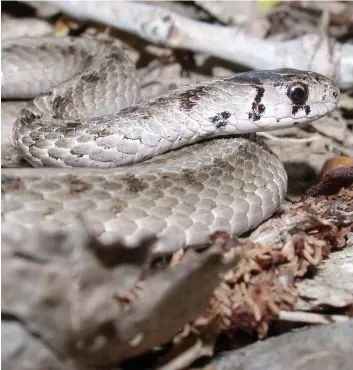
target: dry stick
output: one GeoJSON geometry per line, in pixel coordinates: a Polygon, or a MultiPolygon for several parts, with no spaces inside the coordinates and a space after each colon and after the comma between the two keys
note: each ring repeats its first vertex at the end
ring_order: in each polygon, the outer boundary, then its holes
{"type": "Polygon", "coordinates": [[[315,135],[307,138],[296,138],[278,137],[276,136],[268,133],[266,132],[259,132],[258,135],[270,140],[275,141],[279,141],[289,143],[305,143],[312,142],[323,138],[319,135],[315,135]]]}
{"type": "Polygon", "coordinates": [[[349,320],[349,316],[340,315],[336,315],[318,314],[310,312],[304,312],[298,311],[294,312],[284,311],[280,311],[280,312],[277,318],[279,320],[297,322],[307,323],[314,324],[331,324],[337,322],[343,322],[349,320]]]}
{"type": "Polygon", "coordinates": [[[183,352],[174,359],[165,365],[158,368],[157,370],[180,370],[185,369],[189,366],[196,360],[201,357],[206,356],[211,357],[213,354],[213,345],[207,345],[203,344],[199,338],[195,343],[195,344],[183,352]]]}
{"type": "Polygon", "coordinates": [[[153,43],[160,44],[173,48],[182,48],[213,55],[229,61],[242,64],[254,69],[292,68],[316,71],[336,80],[341,88],[348,88],[353,85],[353,76],[351,72],[353,64],[353,45],[339,43],[323,35],[311,34],[292,40],[282,42],[258,39],[250,36],[238,28],[206,23],[187,18],[169,10],[150,4],[137,2],[121,1],[117,2],[93,1],[84,2],[80,1],[55,1],[54,4],[63,11],[72,16],[81,19],[89,19],[115,27],[135,34],[153,43]]]}

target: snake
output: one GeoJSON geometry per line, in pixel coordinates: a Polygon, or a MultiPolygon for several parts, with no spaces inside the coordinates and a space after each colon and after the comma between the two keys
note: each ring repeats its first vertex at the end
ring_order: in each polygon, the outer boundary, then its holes
{"type": "Polygon", "coordinates": [[[2,168],[2,233],[24,235],[37,227],[49,231],[64,230],[70,226],[74,217],[81,217],[98,240],[107,244],[118,240],[132,247],[148,236],[155,235],[155,250],[169,249],[175,250],[183,246],[196,246],[208,242],[211,235],[219,230],[238,236],[254,228],[273,215],[283,202],[287,189],[287,174],[281,161],[255,133],[308,123],[324,116],[336,108],[341,93],[334,81],[318,73],[293,69],[259,70],[244,72],[225,77],[218,77],[179,88],[142,102],[135,65],[125,51],[113,41],[81,37],[42,37],[6,40],[2,41],[2,99],[28,99],[26,106],[19,112],[13,127],[13,142],[23,158],[30,164],[31,168],[2,168]]]}

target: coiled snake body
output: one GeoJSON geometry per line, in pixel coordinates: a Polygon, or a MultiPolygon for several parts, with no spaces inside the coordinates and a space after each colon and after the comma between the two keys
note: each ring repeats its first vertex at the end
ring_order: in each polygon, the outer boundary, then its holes
{"type": "Polygon", "coordinates": [[[335,108],[339,99],[339,89],[330,79],[312,72],[284,69],[280,70],[248,72],[174,90],[170,93],[139,104],[139,85],[135,75],[134,65],[121,49],[109,42],[64,37],[58,38],[11,40],[2,43],[2,98],[28,98],[36,96],[20,113],[14,125],[14,140],[25,159],[35,167],[60,167],[64,168],[2,169],[3,231],[12,233],[40,225],[48,229],[57,229],[70,225],[73,215],[80,213],[103,242],[107,242],[118,238],[132,245],[148,234],[157,234],[160,243],[171,248],[204,243],[213,231],[222,230],[238,235],[254,227],[273,214],[283,200],[287,185],[286,173],[280,161],[264,145],[259,145],[253,135],[241,137],[235,135],[286,127],[299,123],[311,121],[323,116],[335,108]]]}

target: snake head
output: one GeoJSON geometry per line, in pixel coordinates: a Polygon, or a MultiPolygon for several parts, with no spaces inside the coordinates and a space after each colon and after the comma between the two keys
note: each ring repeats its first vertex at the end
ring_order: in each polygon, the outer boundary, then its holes
{"type": "MultiPolygon", "coordinates": [[[[339,101],[340,95],[340,91],[336,83],[327,77],[314,72],[291,69],[276,69],[278,70],[259,71],[255,71],[237,75],[231,78],[235,90],[243,91],[244,98],[240,99],[241,103],[236,106],[237,111],[236,130],[241,133],[261,131],[267,131],[289,127],[301,123],[307,123],[324,116],[331,111],[335,109],[339,101]]],[[[240,94],[235,93],[236,96],[240,94]]]]}
{"type": "Polygon", "coordinates": [[[220,112],[218,108],[212,107],[212,100],[207,106],[209,110],[214,109],[218,114],[210,115],[210,121],[214,123],[215,133],[224,135],[228,134],[267,131],[289,127],[297,124],[310,122],[324,116],[336,108],[340,97],[340,91],[336,83],[329,78],[318,73],[293,69],[279,69],[271,70],[254,71],[243,73],[224,79],[222,88],[226,93],[220,102],[215,100],[218,90],[208,93],[219,105],[227,108],[220,112]],[[230,103],[226,106],[227,100],[230,103]]]}
{"type": "Polygon", "coordinates": [[[273,106],[273,112],[279,128],[288,127],[296,124],[309,122],[324,116],[336,108],[340,98],[340,90],[336,83],[329,78],[325,76],[315,72],[290,69],[279,69],[272,72],[279,76],[278,82],[274,83],[272,88],[269,88],[269,93],[276,102],[273,106]]]}

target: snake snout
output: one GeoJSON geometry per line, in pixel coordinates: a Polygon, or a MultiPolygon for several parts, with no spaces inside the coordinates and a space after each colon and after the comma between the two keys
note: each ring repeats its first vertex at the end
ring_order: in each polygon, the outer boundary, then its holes
{"type": "Polygon", "coordinates": [[[336,108],[340,98],[340,91],[338,86],[334,81],[327,77],[318,73],[306,71],[291,70],[287,69],[278,71],[284,82],[282,86],[278,91],[283,97],[282,103],[275,107],[275,111],[278,116],[277,118],[278,126],[285,127],[302,123],[307,123],[322,117],[336,108]]]}

